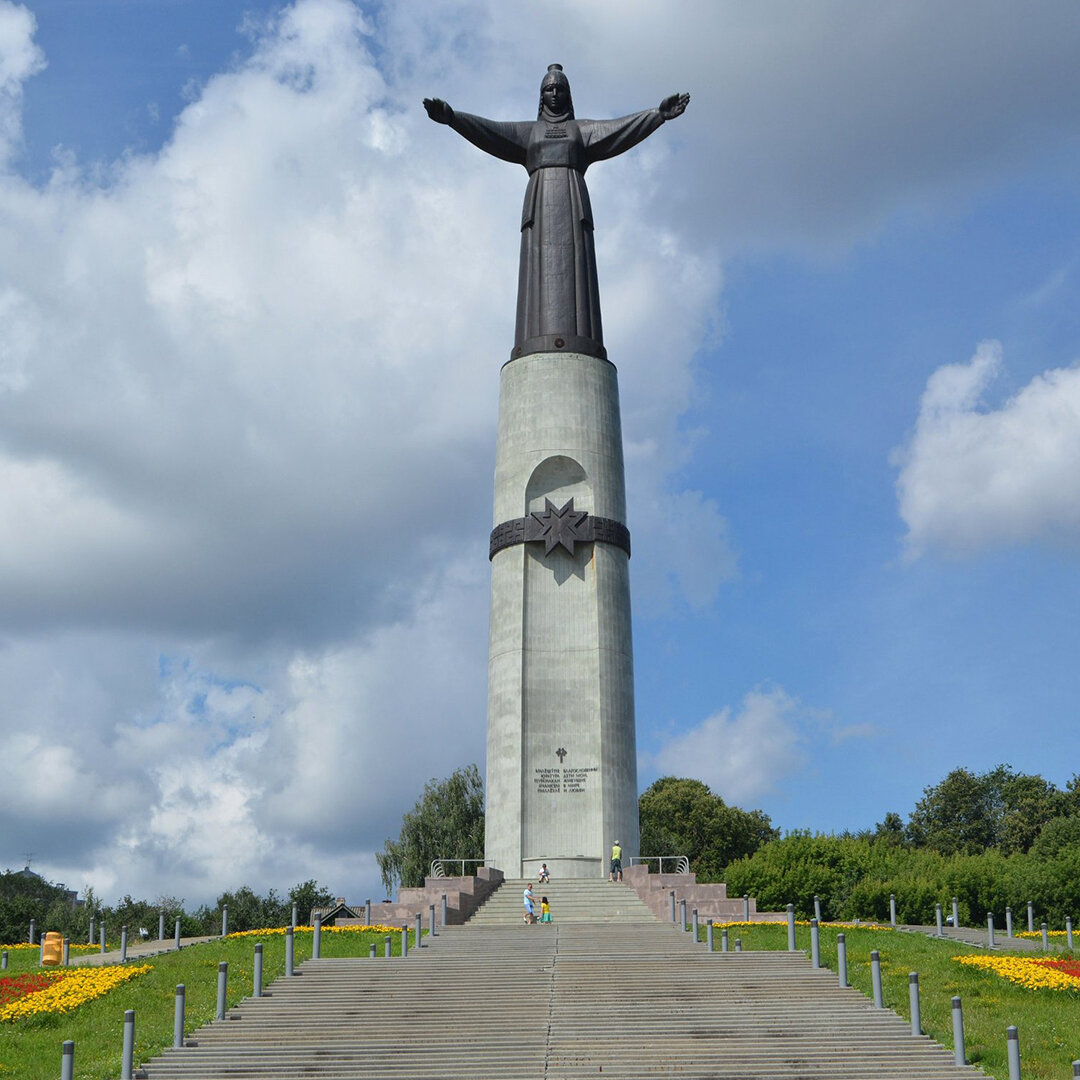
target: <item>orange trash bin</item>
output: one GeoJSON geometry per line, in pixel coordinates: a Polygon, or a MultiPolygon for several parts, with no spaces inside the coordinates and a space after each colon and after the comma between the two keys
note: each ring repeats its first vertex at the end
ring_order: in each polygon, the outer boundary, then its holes
{"type": "Polygon", "coordinates": [[[61,964],[63,951],[63,935],[58,932],[49,932],[44,936],[42,959],[42,963],[47,966],[55,966],[61,964]]]}

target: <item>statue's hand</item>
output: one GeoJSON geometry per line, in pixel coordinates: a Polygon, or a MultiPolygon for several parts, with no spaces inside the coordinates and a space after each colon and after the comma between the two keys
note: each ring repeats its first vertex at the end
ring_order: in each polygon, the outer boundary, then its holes
{"type": "Polygon", "coordinates": [[[450,105],[441,99],[433,99],[427,98],[423,100],[423,104],[428,114],[429,118],[438,123],[445,124],[450,124],[454,118],[454,112],[450,105]]]}
{"type": "Polygon", "coordinates": [[[666,121],[673,119],[681,115],[685,111],[690,99],[690,94],[685,92],[673,94],[663,100],[659,107],[659,111],[662,118],[666,121]]]}

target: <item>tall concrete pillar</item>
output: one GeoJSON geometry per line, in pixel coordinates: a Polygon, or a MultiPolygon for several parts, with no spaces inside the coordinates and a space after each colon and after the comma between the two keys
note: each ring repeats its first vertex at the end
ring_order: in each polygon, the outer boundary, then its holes
{"type": "Polygon", "coordinates": [[[553,877],[603,877],[612,842],[620,842],[627,857],[639,851],[631,625],[628,568],[631,541],[626,526],[624,467],[616,369],[607,359],[575,352],[539,352],[513,359],[502,368],[495,481],[488,703],[486,861],[510,877],[534,875],[545,861],[553,877]]]}

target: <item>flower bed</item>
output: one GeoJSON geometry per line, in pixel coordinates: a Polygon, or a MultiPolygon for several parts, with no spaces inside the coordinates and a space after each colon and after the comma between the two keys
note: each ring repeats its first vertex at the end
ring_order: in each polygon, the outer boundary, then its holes
{"type": "Polygon", "coordinates": [[[965,965],[991,971],[1013,983],[1031,989],[1080,990],[1080,963],[1069,960],[1051,960],[1026,958],[1011,956],[989,956],[981,954],[952,957],[956,961],[965,965]]]}
{"type": "Polygon", "coordinates": [[[42,975],[34,974],[19,976],[9,980],[21,987],[33,985],[27,980],[41,980],[33,989],[23,989],[21,995],[6,999],[0,1009],[0,1021],[12,1021],[24,1017],[47,1013],[66,1013],[89,1001],[101,996],[118,985],[151,970],[151,965],[117,965],[95,968],[75,968],[42,975]]]}
{"type": "MultiPolygon", "coordinates": [[[[370,925],[326,926],[322,927],[322,933],[362,933],[366,932],[389,933],[401,933],[401,927],[378,924],[370,925]]],[[[287,928],[283,927],[276,927],[234,932],[227,935],[228,938],[239,938],[257,936],[262,937],[276,935],[285,935],[287,928]]],[[[313,933],[313,926],[296,926],[293,931],[297,933],[313,933]]]]}

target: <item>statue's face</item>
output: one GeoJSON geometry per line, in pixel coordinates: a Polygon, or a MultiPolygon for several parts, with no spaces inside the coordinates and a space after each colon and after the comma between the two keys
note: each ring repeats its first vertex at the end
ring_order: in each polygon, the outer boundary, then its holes
{"type": "Polygon", "coordinates": [[[546,108],[553,113],[557,114],[565,112],[569,104],[570,96],[568,83],[563,80],[552,79],[544,81],[541,92],[542,99],[546,108]]]}

